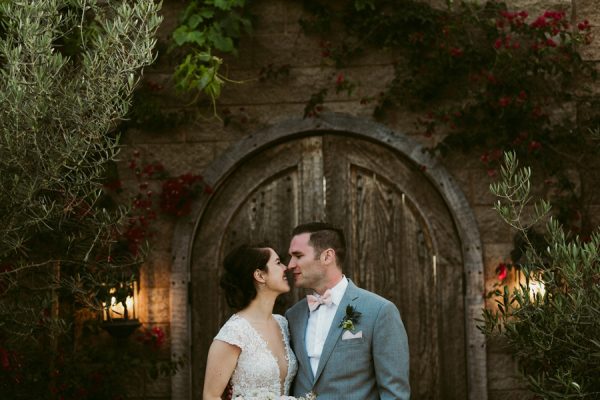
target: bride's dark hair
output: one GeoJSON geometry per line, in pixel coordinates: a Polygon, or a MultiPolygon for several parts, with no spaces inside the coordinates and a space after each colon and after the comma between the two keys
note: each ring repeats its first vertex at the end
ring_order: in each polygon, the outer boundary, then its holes
{"type": "Polygon", "coordinates": [[[257,295],[253,274],[256,269],[266,271],[268,262],[271,255],[267,245],[252,245],[244,244],[235,248],[228,253],[224,260],[224,272],[220,281],[220,286],[224,289],[227,303],[232,308],[237,311],[246,307],[257,295]]]}

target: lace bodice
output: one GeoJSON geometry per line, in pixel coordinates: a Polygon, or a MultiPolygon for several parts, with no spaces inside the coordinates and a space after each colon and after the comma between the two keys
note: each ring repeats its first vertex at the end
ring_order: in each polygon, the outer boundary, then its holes
{"type": "Polygon", "coordinates": [[[291,383],[297,371],[297,360],[291,349],[289,338],[289,330],[287,320],[282,315],[273,314],[280,327],[284,343],[288,368],[287,374],[284,381],[284,387],[281,391],[280,374],[279,368],[276,358],[269,349],[267,343],[248,321],[234,313],[220,330],[215,339],[234,345],[242,349],[231,380],[233,392],[233,397],[247,395],[258,390],[276,394],[288,395],[291,383]]]}

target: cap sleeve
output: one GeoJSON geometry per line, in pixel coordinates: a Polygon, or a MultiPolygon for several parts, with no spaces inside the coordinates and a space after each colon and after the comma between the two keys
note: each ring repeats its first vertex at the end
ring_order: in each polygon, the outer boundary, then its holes
{"type": "Polygon", "coordinates": [[[241,325],[240,320],[235,314],[223,326],[213,340],[219,340],[238,347],[243,350],[245,346],[244,345],[244,340],[243,340],[245,332],[241,325]]]}

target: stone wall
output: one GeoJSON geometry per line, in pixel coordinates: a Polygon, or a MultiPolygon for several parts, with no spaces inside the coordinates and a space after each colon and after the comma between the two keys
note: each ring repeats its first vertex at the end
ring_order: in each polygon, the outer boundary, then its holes
{"type": "MultiPolygon", "coordinates": [[[[218,109],[228,111],[232,121],[227,126],[211,116],[210,105],[189,104],[191,99],[175,92],[172,85],[173,55],[166,51],[179,14],[186,4],[186,0],[166,0],[163,6],[164,21],[161,28],[159,42],[160,55],[156,64],[145,72],[144,85],[155,87],[154,94],[166,112],[197,114],[192,120],[156,132],[152,130],[130,129],[125,136],[120,173],[126,188],[134,192],[138,183],[126,165],[135,150],[139,150],[146,161],[160,161],[172,175],[190,172],[199,174],[232,143],[269,125],[303,114],[305,103],[326,81],[335,79],[336,69],[322,65],[318,39],[305,37],[297,21],[303,13],[302,2],[287,0],[258,0],[253,2],[253,12],[257,17],[254,34],[241,42],[239,57],[227,59],[229,78],[246,83],[226,85],[218,109]],[[263,82],[257,80],[260,69],[271,63],[275,65],[291,64],[289,77],[263,82]]],[[[482,239],[487,289],[494,283],[496,264],[507,259],[512,247],[512,233],[500,221],[491,207],[493,199],[488,189],[489,178],[477,160],[467,160],[457,157],[445,161],[445,165],[460,184],[477,218],[482,239]]],[[[175,223],[173,219],[162,218],[156,225],[148,260],[142,268],[140,314],[145,325],[157,325],[169,332],[169,293],[172,258],[171,245],[175,223]]],[[[371,119],[374,104],[360,105],[361,97],[377,95],[393,77],[390,54],[366,54],[343,71],[349,79],[359,81],[360,85],[350,98],[345,95],[329,96],[325,104],[325,111],[345,113],[371,119]]],[[[488,347],[488,388],[490,400],[524,399],[528,397],[514,364],[500,344],[490,343],[488,347]]],[[[600,8],[597,0],[508,0],[511,7],[527,9],[533,14],[546,9],[561,9],[571,12],[573,20],[588,19],[597,40],[585,50],[585,57],[596,62],[600,60],[600,8]]],[[[404,112],[395,112],[382,123],[428,145],[427,139],[417,134],[415,127],[416,115],[404,112]]],[[[170,380],[164,379],[145,390],[147,398],[170,399],[170,380]]],[[[150,182],[151,187],[157,187],[161,182],[150,182]]],[[[600,87],[595,87],[595,94],[600,93],[600,87]]]]}

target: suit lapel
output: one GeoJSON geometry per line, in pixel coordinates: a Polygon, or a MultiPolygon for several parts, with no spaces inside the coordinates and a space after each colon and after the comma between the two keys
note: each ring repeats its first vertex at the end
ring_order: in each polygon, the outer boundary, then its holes
{"type": "Polygon", "coordinates": [[[309,314],[308,306],[304,300],[304,304],[300,305],[300,310],[298,314],[298,318],[294,326],[298,328],[293,333],[295,340],[298,345],[295,346],[296,356],[299,360],[301,359],[303,365],[307,365],[310,372],[311,377],[313,377],[312,370],[310,367],[310,361],[307,353],[306,346],[306,333],[309,314]]]}
{"type": "Polygon", "coordinates": [[[356,286],[349,280],[348,285],[338,307],[323,348],[314,381],[316,383],[322,372],[324,367],[331,355],[336,343],[344,330],[339,325],[344,316],[346,311],[346,307],[358,298],[358,291],[356,286]]]}

